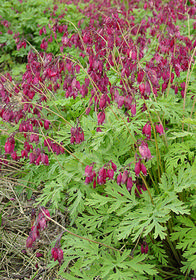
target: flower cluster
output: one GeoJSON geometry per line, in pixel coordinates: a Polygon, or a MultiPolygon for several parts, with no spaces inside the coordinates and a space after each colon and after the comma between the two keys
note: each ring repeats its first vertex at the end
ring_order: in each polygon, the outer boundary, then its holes
{"type": "MultiPolygon", "coordinates": [[[[147,138],[148,141],[151,137],[151,125],[148,121],[143,128],[142,131],[142,132],[147,138]]],[[[160,124],[156,124],[155,126],[156,132],[160,134],[161,135],[165,134],[164,133],[164,130],[162,124],[158,123],[160,124]]]]}
{"type": "MultiPolygon", "coordinates": [[[[86,114],[92,109],[96,112],[98,125],[103,125],[106,119],[107,108],[112,102],[116,102],[119,108],[125,108],[128,122],[136,115],[138,98],[149,99],[151,94],[155,96],[166,92],[170,86],[172,90],[183,98],[186,90],[185,82],[179,82],[174,78],[179,77],[181,72],[187,71],[188,67],[192,64],[191,54],[196,45],[196,41],[181,34],[178,27],[174,23],[178,20],[184,20],[188,14],[190,18],[194,17],[195,10],[193,0],[189,6],[180,2],[174,5],[170,0],[163,8],[161,3],[155,4],[145,3],[144,8],[152,10],[154,14],[146,20],[142,20],[141,25],[135,24],[136,19],[130,13],[127,19],[125,5],[120,5],[118,10],[110,5],[109,1],[101,5],[98,0],[96,5],[89,4],[88,9],[83,10],[78,6],[78,11],[91,18],[89,25],[80,30],[81,36],[77,33],[69,32],[69,26],[62,23],[59,19],[64,18],[65,13],[57,13],[58,5],[51,8],[50,19],[53,24],[38,26],[42,41],[40,46],[43,51],[39,53],[29,52],[26,70],[22,78],[22,83],[15,85],[9,72],[0,78],[0,101],[4,105],[0,107],[0,117],[5,121],[19,123],[19,132],[23,132],[25,139],[35,145],[34,149],[40,148],[41,142],[39,131],[41,127],[48,131],[50,127],[50,121],[42,118],[41,114],[49,92],[57,93],[62,87],[65,92],[65,97],[74,99],[78,96],[84,98],[89,94],[89,104],[86,114]],[[80,53],[80,59],[87,58],[87,65],[85,70],[87,74],[84,80],[79,80],[77,75],[81,70],[80,63],[74,63],[70,56],[55,57],[52,53],[46,53],[50,44],[54,44],[53,37],[59,42],[61,53],[66,48],[76,47],[80,53]],[[147,36],[148,33],[157,38],[158,44],[155,52],[152,52],[152,58],[145,63],[139,64],[141,59],[145,60],[145,54],[151,41],[147,36]],[[115,65],[120,66],[120,80],[118,85],[111,83],[108,73],[115,65]],[[129,31],[131,25],[131,35],[137,35],[137,42],[130,36],[125,40],[124,34],[129,31]],[[104,16],[101,22],[97,12],[98,6],[104,16]],[[163,33],[161,27],[163,22],[167,31],[163,33]],[[113,54],[117,48],[119,53],[117,57],[113,54]],[[164,22],[164,18],[169,19],[164,22]]],[[[11,29],[11,23],[2,18],[1,25],[5,30],[15,41],[18,49],[27,46],[22,34],[14,33],[11,29]]],[[[84,133],[81,127],[71,127],[71,143],[81,143],[84,139],[84,133]]],[[[149,122],[142,128],[142,132],[146,137],[148,141],[151,137],[151,125],[149,122]]],[[[8,142],[5,153],[12,154],[13,160],[19,160],[20,156],[13,150],[8,142]]],[[[63,153],[62,148],[55,144],[44,144],[56,154],[63,153]]],[[[155,128],[160,135],[164,134],[162,123],[156,123],[155,128]]],[[[22,158],[28,158],[27,150],[23,149],[22,158]]],[[[2,49],[7,45],[3,42],[2,49]]],[[[30,162],[35,163],[35,157],[30,162]]],[[[45,160],[39,160],[36,162],[45,162],[45,160]]],[[[130,3],[130,12],[133,3],[130,3]]],[[[81,22],[77,25],[80,29],[81,22]]],[[[144,156],[149,158],[151,154],[144,156]]],[[[98,132],[102,129],[97,127],[98,132]]],[[[145,105],[142,110],[146,110],[145,105]]]]}
{"type": "Polygon", "coordinates": [[[14,137],[9,137],[6,142],[5,145],[5,154],[12,154],[14,151],[15,145],[15,141],[14,137]]]}
{"type": "Polygon", "coordinates": [[[130,191],[131,191],[132,187],[133,187],[133,183],[132,178],[129,174],[128,170],[125,169],[123,173],[122,172],[118,174],[120,175],[117,176],[117,184],[119,185],[126,184],[127,190],[130,191]]]}
{"type": "Polygon", "coordinates": [[[114,176],[114,172],[117,170],[117,166],[111,161],[109,163],[100,168],[98,172],[94,172],[96,171],[94,169],[93,171],[94,163],[91,165],[87,165],[85,168],[85,177],[86,175],[85,183],[88,184],[92,182],[93,182],[93,187],[95,188],[97,184],[100,185],[102,185],[106,183],[106,179],[112,180],[114,176]]]}
{"type": "Polygon", "coordinates": [[[70,140],[71,144],[75,144],[74,143],[78,144],[84,141],[84,133],[82,129],[82,128],[77,126],[77,127],[74,128],[73,126],[71,129],[71,138],[70,140]]]}
{"type": "Polygon", "coordinates": [[[63,259],[63,250],[55,245],[56,246],[52,248],[51,251],[52,256],[54,259],[54,261],[58,260],[60,266],[63,259]]]}
{"type": "Polygon", "coordinates": [[[145,166],[141,161],[141,160],[140,158],[138,162],[136,162],[134,172],[135,170],[135,175],[138,176],[139,176],[140,172],[142,172],[144,176],[147,176],[147,170],[145,166]]]}
{"type": "Polygon", "coordinates": [[[32,152],[29,155],[30,163],[37,165],[41,164],[40,163],[40,162],[44,164],[45,165],[49,165],[48,155],[44,154],[46,153],[41,153],[41,151],[38,147],[37,150],[35,147],[32,152]]]}
{"type": "Polygon", "coordinates": [[[49,138],[45,138],[47,139],[44,139],[44,146],[48,148],[48,152],[51,152],[51,150],[57,155],[65,153],[65,151],[62,145],[63,144],[61,141],[61,145],[59,145],[49,138]]]}
{"type": "Polygon", "coordinates": [[[56,242],[54,247],[51,250],[52,257],[54,260],[54,261],[58,260],[59,264],[60,266],[63,260],[63,250],[59,247],[61,247],[61,238],[63,233],[61,233],[56,242]]]}
{"type": "Polygon", "coordinates": [[[31,248],[36,240],[40,238],[40,231],[44,230],[46,228],[47,224],[47,217],[51,218],[50,217],[50,214],[48,210],[43,207],[42,207],[34,224],[33,226],[32,224],[31,230],[28,237],[26,241],[26,246],[27,248],[31,248]]]}
{"type": "MultiPolygon", "coordinates": [[[[114,177],[115,173],[113,173],[117,171],[117,167],[111,160],[110,162],[102,167],[96,172],[94,169],[95,162],[91,165],[87,165],[85,168],[85,174],[86,178],[85,179],[85,183],[88,184],[93,182],[93,188],[96,188],[97,184],[102,185],[106,184],[106,180],[116,180],[116,181],[118,185],[122,185],[125,184],[128,191],[131,192],[132,188],[135,183],[136,186],[135,193],[138,198],[141,193],[142,195],[142,191],[146,191],[146,188],[144,184],[139,184],[139,180],[137,179],[133,181],[131,176],[130,175],[130,171],[125,168],[124,170],[117,175],[116,179],[114,177]]],[[[142,171],[145,176],[147,175],[146,167],[141,162],[141,160],[139,160],[141,170],[138,169],[137,171],[137,166],[138,164],[136,163],[135,171],[137,176],[139,176],[140,171],[142,171]]]]}

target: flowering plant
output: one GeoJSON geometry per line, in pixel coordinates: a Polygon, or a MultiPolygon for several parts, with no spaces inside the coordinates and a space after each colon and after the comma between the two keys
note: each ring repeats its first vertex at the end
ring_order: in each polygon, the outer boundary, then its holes
{"type": "MultiPolygon", "coordinates": [[[[8,136],[3,135],[0,163],[0,169],[15,164],[21,167],[17,177],[27,183],[33,182],[35,189],[43,184],[42,192],[35,202],[43,207],[30,231],[26,246],[32,247],[36,239],[40,238],[40,231],[45,230],[48,219],[53,222],[47,209],[53,213],[57,210],[64,212],[68,208],[69,216],[69,229],[63,227],[64,233],[51,250],[53,260],[60,263],[59,274],[66,279],[188,279],[196,276],[195,210],[196,156],[195,145],[196,137],[195,124],[195,79],[196,75],[195,66],[196,42],[194,35],[195,29],[195,1],[149,1],[109,1],[93,3],[87,0],[81,8],[79,1],[74,0],[75,6],[68,1],[66,10],[74,7],[79,19],[77,24],[69,20],[67,14],[61,11],[64,3],[53,5],[47,26],[42,23],[37,31],[42,38],[39,53],[34,47],[28,52],[26,69],[20,82],[16,82],[9,72],[0,75],[0,94],[1,104],[0,111],[1,123],[8,136]],[[55,53],[50,51],[55,44],[55,53]]],[[[2,18],[2,25],[7,28],[7,23],[2,18]]],[[[55,264],[51,260],[49,268],[55,264]]],[[[27,46],[21,43],[20,48],[27,46]]],[[[29,190],[28,197],[32,194],[29,190]]]]}

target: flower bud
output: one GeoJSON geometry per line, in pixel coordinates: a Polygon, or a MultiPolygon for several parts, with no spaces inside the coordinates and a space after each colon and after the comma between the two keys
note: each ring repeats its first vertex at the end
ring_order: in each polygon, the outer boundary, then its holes
{"type": "Polygon", "coordinates": [[[141,246],[141,253],[143,254],[147,254],[148,252],[148,245],[145,241],[141,246]]]}
{"type": "Polygon", "coordinates": [[[151,125],[148,123],[146,123],[142,130],[142,132],[149,140],[151,137],[151,125]]]}
{"type": "Polygon", "coordinates": [[[44,127],[47,131],[49,129],[50,121],[48,120],[44,120],[44,127]]]}
{"type": "Polygon", "coordinates": [[[109,169],[108,171],[107,169],[107,175],[109,179],[113,179],[114,174],[114,170],[113,169],[109,169]]]}
{"type": "Polygon", "coordinates": [[[61,263],[63,259],[63,250],[62,249],[58,249],[58,261],[61,266],[61,263]]]}
{"type": "Polygon", "coordinates": [[[97,184],[96,179],[94,179],[93,184],[93,188],[96,188],[96,182],[97,184]]]}
{"type": "Polygon", "coordinates": [[[117,170],[117,166],[112,162],[111,163],[112,168],[115,172],[117,170]]]}
{"type": "Polygon", "coordinates": [[[122,173],[120,173],[117,177],[117,184],[120,185],[121,185],[122,177],[122,173]]]}
{"type": "Polygon", "coordinates": [[[143,83],[139,85],[139,88],[141,95],[144,95],[145,89],[145,83],[144,85],[143,83]]]}
{"type": "Polygon", "coordinates": [[[140,147],[139,145],[139,151],[141,155],[142,159],[148,159],[146,160],[152,159],[151,153],[148,147],[147,143],[143,142],[141,145],[140,147]]]}
{"type": "Polygon", "coordinates": [[[106,112],[103,111],[99,112],[97,119],[98,117],[98,125],[102,125],[105,120],[105,113],[106,112]]]}
{"type": "Polygon", "coordinates": [[[127,170],[124,170],[121,181],[122,184],[125,184],[128,178],[128,174],[127,170]]]}
{"type": "Polygon", "coordinates": [[[135,165],[135,169],[134,169],[136,176],[139,176],[141,169],[141,164],[140,159],[135,165]]]}
{"type": "Polygon", "coordinates": [[[131,191],[133,184],[132,179],[130,176],[127,180],[127,183],[126,187],[128,191],[131,191]]]}
{"type": "Polygon", "coordinates": [[[145,177],[146,175],[147,177],[147,170],[144,164],[142,162],[141,166],[141,170],[145,177]]]}
{"type": "Polygon", "coordinates": [[[157,133],[159,133],[161,135],[165,134],[164,133],[163,126],[160,124],[155,126],[157,133]]]}

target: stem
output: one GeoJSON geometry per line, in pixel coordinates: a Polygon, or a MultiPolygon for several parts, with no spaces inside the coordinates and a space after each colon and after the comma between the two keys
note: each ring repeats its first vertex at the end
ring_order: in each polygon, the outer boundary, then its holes
{"type": "MultiPolygon", "coordinates": [[[[51,218],[46,215],[42,209],[41,210],[42,212],[46,218],[54,223],[60,227],[66,232],[74,236],[87,241],[97,244],[101,246],[103,246],[110,249],[114,251],[116,251],[122,254],[123,252],[120,250],[113,247],[97,241],[81,236],[70,231],[60,224],[51,218]]],[[[131,258],[132,258],[132,256],[128,256],[131,258]]]]}
{"type": "Polygon", "coordinates": [[[149,116],[150,120],[153,130],[155,141],[156,150],[157,158],[157,164],[158,172],[159,180],[161,176],[160,169],[161,167],[161,171],[163,174],[163,168],[161,162],[161,157],[158,146],[156,134],[155,128],[153,123],[152,120],[148,107],[144,99],[143,97],[143,100],[146,106],[149,116]],[[160,168],[159,166],[160,164],[160,168]]]}
{"type": "Polygon", "coordinates": [[[63,168],[63,167],[60,163],[56,155],[53,151],[46,137],[43,132],[43,131],[39,122],[38,122],[40,129],[42,134],[41,134],[44,138],[49,146],[54,156],[58,163],[61,168],[62,170],[63,168]]]}
{"type": "Polygon", "coordinates": [[[168,97],[171,85],[171,77],[172,69],[172,65],[170,65],[170,74],[169,81],[167,89],[167,97],[168,97]]]}
{"type": "Polygon", "coordinates": [[[154,204],[150,191],[146,182],[146,181],[140,171],[140,176],[142,179],[143,183],[144,183],[150,197],[152,203],[154,206],[154,204]]]}
{"type": "Polygon", "coordinates": [[[167,237],[167,241],[172,251],[172,252],[175,257],[175,258],[179,265],[181,265],[181,261],[179,257],[175,248],[174,247],[172,242],[170,241],[168,235],[167,237]]]}
{"type": "MultiPolygon", "coordinates": [[[[65,123],[66,123],[72,127],[71,123],[70,123],[60,115],[52,110],[51,110],[48,108],[41,105],[38,105],[38,107],[40,107],[47,110],[48,111],[56,115],[65,121],[65,123]]],[[[37,106],[37,105],[38,104],[33,104],[35,103],[24,101],[26,102],[20,102],[22,103],[26,104],[24,103],[31,104],[37,106]]],[[[40,111],[40,113],[42,112],[38,109],[40,108],[36,108],[40,111]]]]}
{"type": "Polygon", "coordinates": [[[133,257],[134,252],[138,244],[142,234],[143,234],[144,228],[143,228],[142,232],[140,234],[134,247],[131,253],[132,257],[133,257]]]}
{"type": "MultiPolygon", "coordinates": [[[[130,131],[128,126],[123,117],[122,118],[119,112],[120,119],[121,118],[125,125],[135,145],[136,143],[136,141],[131,133],[131,131],[130,131]]],[[[117,120],[118,118],[118,117],[114,111],[113,110],[111,106],[109,104],[109,107],[115,116],[117,120]]]]}
{"type": "MultiPolygon", "coordinates": [[[[190,61],[188,67],[186,82],[185,87],[184,95],[183,108],[183,112],[185,113],[186,98],[187,90],[190,78],[189,77],[190,72],[191,64],[193,60],[194,54],[195,56],[196,48],[196,47],[195,47],[192,55],[190,59],[190,61]]],[[[184,130],[184,121],[182,124],[182,130],[184,130]]],[[[184,118],[184,113],[183,115],[183,120],[184,118]]],[[[195,62],[194,63],[195,65],[195,62]]]]}
{"type": "Polygon", "coordinates": [[[187,269],[184,280],[186,280],[188,275],[188,269],[187,269]]]}
{"type": "MultiPolygon", "coordinates": [[[[164,271],[158,268],[156,268],[158,272],[164,275],[172,276],[175,277],[179,277],[179,274],[169,273],[171,272],[164,271]]],[[[168,278],[171,279],[173,278],[168,278]]],[[[165,277],[164,279],[166,279],[165,277]]]]}
{"type": "MultiPolygon", "coordinates": [[[[48,135],[46,139],[46,136],[43,134],[38,133],[26,132],[26,134],[30,134],[31,133],[39,136],[43,136],[50,148],[51,148],[51,147],[48,142],[47,139],[47,138],[52,140],[53,142],[57,144],[65,150],[68,154],[72,156],[81,163],[83,164],[80,160],[80,159],[75,156],[74,153],[71,152],[58,142],[51,137],[49,136],[48,135]]],[[[22,132],[17,132],[22,134],[24,133],[22,132]]],[[[53,151],[51,152],[55,155],[53,151]]]]}
{"type": "Polygon", "coordinates": [[[158,193],[159,193],[159,189],[158,189],[157,185],[153,179],[153,178],[150,172],[147,174],[149,175],[152,182],[157,192],[158,193]]]}

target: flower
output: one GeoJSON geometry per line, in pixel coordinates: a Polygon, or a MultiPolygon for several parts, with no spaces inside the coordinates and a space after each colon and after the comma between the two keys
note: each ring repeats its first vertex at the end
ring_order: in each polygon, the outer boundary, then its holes
{"type": "Polygon", "coordinates": [[[143,254],[147,254],[148,252],[148,245],[145,241],[141,246],[141,253],[143,254]]]}
{"type": "Polygon", "coordinates": [[[148,144],[143,141],[141,145],[139,147],[139,151],[141,155],[142,159],[148,159],[146,160],[152,159],[151,153],[148,147],[148,144]]]}
{"type": "Polygon", "coordinates": [[[152,138],[151,137],[151,125],[148,123],[146,123],[142,130],[142,132],[147,138],[148,139],[152,138]]]}
{"type": "Polygon", "coordinates": [[[159,133],[161,135],[165,134],[164,133],[163,126],[160,124],[155,126],[157,133],[159,133]]]}
{"type": "Polygon", "coordinates": [[[135,171],[136,176],[139,176],[141,169],[141,160],[137,161],[139,162],[136,162],[134,171],[135,171]]]}

